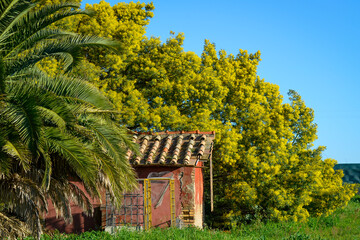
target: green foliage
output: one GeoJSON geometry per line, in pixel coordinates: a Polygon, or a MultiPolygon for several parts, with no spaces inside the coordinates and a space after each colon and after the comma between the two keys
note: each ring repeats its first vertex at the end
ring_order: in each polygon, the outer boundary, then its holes
{"type": "Polygon", "coordinates": [[[123,239],[131,240],[150,239],[156,239],[160,240],[164,239],[182,239],[186,240],[191,239],[198,239],[202,240],[211,239],[217,239],[221,240],[226,239],[239,239],[230,234],[215,230],[206,230],[204,231],[193,227],[189,227],[184,229],[178,229],[174,228],[164,229],[155,228],[148,231],[134,231],[126,229],[122,229],[116,233],[112,235],[106,232],[87,232],[80,235],[71,234],[67,235],[62,235],[58,234],[51,236],[47,235],[43,235],[41,238],[45,240],[50,239],[65,240],[82,239],[86,240],[95,239],[104,239],[108,240],[123,239]]]}
{"type": "Polygon", "coordinates": [[[360,216],[359,218],[360,205],[358,201],[352,200],[345,208],[337,210],[328,216],[310,217],[308,223],[302,223],[290,221],[282,222],[278,222],[268,221],[267,223],[261,222],[256,222],[239,226],[229,231],[223,231],[207,229],[201,230],[193,227],[181,229],[173,229],[175,228],[163,229],[156,228],[148,231],[135,231],[127,229],[123,229],[113,235],[106,232],[87,232],[80,235],[76,235],[72,234],[68,235],[57,234],[53,235],[43,235],[41,239],[56,239],[60,240],[65,239],[104,239],[108,240],[123,239],[156,239],[158,240],[167,239],[246,239],[291,240],[303,240],[312,239],[316,240],[331,239],[337,239],[344,240],[360,238],[360,216]]]}
{"type": "Polygon", "coordinates": [[[85,34],[97,34],[118,40],[124,47],[121,54],[106,54],[102,51],[85,49],[87,58],[80,63],[76,71],[93,82],[110,97],[115,106],[121,113],[121,123],[134,130],[145,131],[174,130],[187,130],[216,131],[216,141],[214,149],[215,212],[209,215],[208,223],[212,226],[229,227],[238,224],[260,220],[295,221],[305,221],[311,216],[328,215],[336,209],[345,205],[355,193],[355,187],[351,185],[342,185],[342,171],[334,171],[335,160],[322,158],[323,147],[312,148],[317,136],[313,110],[306,106],[300,95],[293,90],[289,90],[289,103],[285,103],[277,85],[266,82],[257,75],[257,66],[261,60],[259,52],[251,54],[241,49],[237,55],[229,54],[222,50],[217,51],[215,45],[206,39],[202,56],[183,50],[182,45],[185,38],[183,34],[172,34],[166,42],[162,42],[157,38],[147,38],[143,35],[152,15],[153,4],[129,3],[119,3],[113,7],[102,0],[99,4],[87,5],[86,9],[94,12],[94,18],[84,18],[78,21],[76,31],[85,34]]]}

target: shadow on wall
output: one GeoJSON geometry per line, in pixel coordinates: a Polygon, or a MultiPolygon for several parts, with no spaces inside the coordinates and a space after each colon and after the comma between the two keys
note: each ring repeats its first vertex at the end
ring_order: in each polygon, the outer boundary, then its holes
{"type": "Polygon", "coordinates": [[[51,231],[56,229],[62,233],[81,233],[85,231],[97,230],[101,229],[101,214],[100,207],[94,207],[94,212],[93,216],[88,216],[82,212],[81,208],[75,205],[71,207],[73,212],[72,217],[73,215],[73,220],[72,224],[66,224],[63,218],[58,218],[54,215],[46,218],[46,228],[51,231]]]}

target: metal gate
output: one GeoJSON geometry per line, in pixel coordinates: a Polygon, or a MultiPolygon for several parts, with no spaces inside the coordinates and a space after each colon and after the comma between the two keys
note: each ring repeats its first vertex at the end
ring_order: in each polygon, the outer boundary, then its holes
{"type": "Polygon", "coordinates": [[[111,227],[112,229],[123,226],[132,227],[138,229],[138,230],[142,229],[146,230],[152,228],[153,217],[152,212],[153,206],[151,198],[152,195],[151,184],[152,181],[168,181],[168,186],[170,186],[170,220],[172,228],[176,225],[175,200],[175,192],[174,179],[170,178],[156,177],[151,178],[143,179],[138,179],[139,183],[139,189],[135,192],[123,194],[124,197],[122,205],[120,209],[116,209],[111,203],[109,195],[107,193],[106,200],[106,227],[111,227]]]}
{"type": "Polygon", "coordinates": [[[111,203],[109,194],[107,194],[106,199],[106,227],[113,227],[113,228],[121,226],[125,226],[134,227],[138,229],[143,228],[144,222],[144,201],[143,184],[139,184],[139,190],[131,193],[123,194],[123,199],[122,206],[118,209],[111,203]]]}

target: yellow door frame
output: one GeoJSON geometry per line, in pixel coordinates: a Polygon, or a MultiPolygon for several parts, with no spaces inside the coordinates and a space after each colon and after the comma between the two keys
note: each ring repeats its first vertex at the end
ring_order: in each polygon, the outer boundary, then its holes
{"type": "Polygon", "coordinates": [[[144,229],[147,230],[151,228],[152,226],[152,213],[151,192],[151,181],[154,180],[164,180],[169,181],[170,189],[170,213],[171,227],[175,227],[176,225],[176,219],[175,198],[175,188],[174,179],[170,178],[156,177],[152,178],[142,179],[138,179],[144,181],[144,189],[143,187],[144,193],[144,229]]]}

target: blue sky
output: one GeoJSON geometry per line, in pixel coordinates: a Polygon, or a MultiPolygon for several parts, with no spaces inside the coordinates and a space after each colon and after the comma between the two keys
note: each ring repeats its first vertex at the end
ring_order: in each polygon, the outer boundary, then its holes
{"type": "MultiPolygon", "coordinates": [[[[185,33],[184,50],[201,54],[205,38],[216,44],[217,50],[223,49],[228,53],[237,54],[240,48],[251,52],[262,51],[262,61],[258,68],[258,75],[266,81],[279,85],[282,95],[286,98],[289,89],[293,89],[301,95],[307,106],[313,108],[315,112],[315,121],[318,125],[318,139],[314,144],[328,147],[322,157],[335,159],[340,163],[360,163],[360,148],[358,140],[360,133],[359,121],[360,117],[360,12],[360,1],[354,0],[301,0],[296,1],[282,0],[259,0],[191,1],[186,0],[178,1],[154,0],[155,10],[147,30],[147,36],[160,37],[163,42],[170,36],[169,31],[185,33]]],[[[83,4],[88,3],[92,4],[100,1],[83,0],[83,4]]],[[[119,1],[108,0],[112,6],[119,1]]]]}

